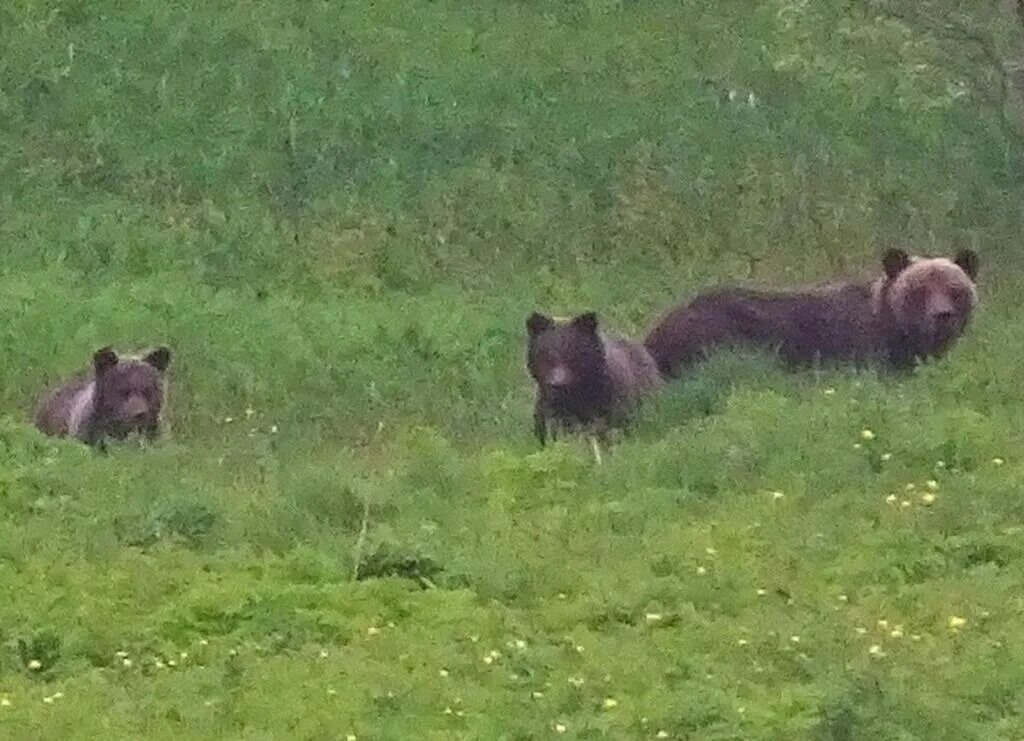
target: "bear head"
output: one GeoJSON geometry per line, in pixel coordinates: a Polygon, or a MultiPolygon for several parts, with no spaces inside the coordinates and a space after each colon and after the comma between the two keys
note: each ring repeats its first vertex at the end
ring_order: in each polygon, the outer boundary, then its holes
{"type": "Polygon", "coordinates": [[[906,350],[921,358],[940,356],[954,344],[967,328],[978,301],[976,283],[979,267],[979,258],[972,249],[961,250],[952,258],[911,256],[901,249],[890,249],[882,256],[885,275],[883,290],[884,309],[892,323],[898,341],[906,344],[906,350]]]}
{"type": "Polygon", "coordinates": [[[607,375],[604,343],[598,331],[598,320],[595,312],[587,312],[567,321],[557,321],[546,315],[534,313],[527,319],[528,343],[527,367],[543,396],[555,402],[603,391],[607,375]]]}
{"type": "Polygon", "coordinates": [[[96,352],[93,359],[95,383],[93,425],[104,434],[117,438],[123,438],[133,432],[140,432],[152,436],[156,435],[164,399],[164,373],[170,362],[171,353],[167,347],[159,347],[138,358],[119,357],[111,347],[104,347],[96,352]]]}

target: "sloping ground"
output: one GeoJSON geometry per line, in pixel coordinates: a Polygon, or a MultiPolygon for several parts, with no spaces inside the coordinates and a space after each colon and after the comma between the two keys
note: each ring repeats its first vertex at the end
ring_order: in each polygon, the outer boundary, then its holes
{"type": "Polygon", "coordinates": [[[998,65],[948,29],[994,29],[990,47],[1009,65],[1013,26],[929,2],[928,25],[880,3],[592,3],[160,4],[11,2],[0,8],[0,412],[0,735],[12,738],[631,738],[1012,739],[1024,736],[1021,655],[1024,405],[1015,376],[1024,345],[1020,315],[1021,151],[998,65]],[[785,376],[765,357],[724,356],[672,387],[599,467],[579,440],[538,452],[531,438],[522,321],[535,307],[562,314],[594,307],[610,325],[639,333],[666,304],[706,283],[743,278],[782,284],[873,271],[878,250],[893,243],[935,253],[970,244],[983,253],[983,312],[953,356],[903,381],[845,372],[785,376]],[[109,342],[132,346],[162,341],[174,347],[168,438],[151,451],[125,446],[104,457],[40,437],[26,424],[35,394],[109,342]]]}

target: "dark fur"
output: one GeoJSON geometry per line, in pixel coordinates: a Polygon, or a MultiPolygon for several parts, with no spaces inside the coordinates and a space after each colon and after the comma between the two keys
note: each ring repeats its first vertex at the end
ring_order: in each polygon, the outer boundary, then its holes
{"type": "Polygon", "coordinates": [[[973,284],[978,272],[978,257],[973,251],[964,250],[951,261],[960,271],[940,278],[928,273],[928,268],[942,263],[947,273],[954,272],[944,261],[931,259],[913,260],[906,252],[893,249],[883,255],[884,277],[870,283],[846,283],[809,290],[784,292],[736,288],[713,290],[669,311],[649,333],[644,343],[665,376],[674,377],[684,368],[702,360],[715,346],[738,345],[776,349],[784,363],[792,368],[818,363],[882,364],[905,370],[920,360],[942,356],[965,330],[973,312],[973,284]]]}
{"type": "Polygon", "coordinates": [[[160,419],[164,401],[164,373],[170,362],[170,351],[164,347],[157,348],[139,360],[119,358],[112,348],[106,346],[94,354],[92,371],[73,378],[48,395],[40,404],[35,415],[35,423],[38,429],[51,436],[76,438],[89,445],[103,447],[106,439],[122,439],[133,433],[141,433],[151,440],[159,435],[160,419]]]}
{"type": "Polygon", "coordinates": [[[534,431],[541,444],[545,444],[549,433],[553,439],[560,430],[590,428],[603,436],[608,428],[625,426],[630,412],[634,410],[644,395],[655,388],[661,381],[655,362],[640,343],[621,338],[602,337],[595,313],[582,314],[568,322],[561,323],[536,312],[527,319],[528,343],[527,367],[537,386],[534,420],[534,431]]]}

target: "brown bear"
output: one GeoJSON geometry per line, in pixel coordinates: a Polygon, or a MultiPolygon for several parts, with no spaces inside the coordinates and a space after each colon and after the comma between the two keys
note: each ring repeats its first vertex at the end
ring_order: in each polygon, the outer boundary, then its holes
{"type": "Polygon", "coordinates": [[[664,375],[675,378],[680,370],[701,360],[716,345],[741,345],[776,348],[784,363],[791,368],[817,363],[832,364],[847,362],[857,365],[876,363],[904,371],[918,362],[943,356],[966,330],[977,303],[976,282],[980,259],[973,250],[962,250],[951,259],[936,257],[911,257],[904,250],[890,249],[882,257],[884,275],[872,282],[834,284],[806,290],[774,291],[739,288],[723,288],[707,292],[665,314],[645,338],[645,345],[664,375]]]}
{"type": "Polygon", "coordinates": [[[61,437],[71,437],[103,449],[106,438],[123,439],[132,433],[141,433],[151,440],[158,436],[165,391],[164,373],[170,362],[170,349],[161,346],[138,358],[119,357],[111,347],[104,347],[94,354],[92,371],[76,376],[46,396],[40,404],[35,415],[35,425],[45,434],[61,437]]]}
{"type": "Polygon", "coordinates": [[[550,435],[554,439],[560,430],[591,428],[602,437],[609,427],[625,427],[630,412],[636,409],[642,398],[662,382],[656,363],[641,343],[618,337],[606,337],[599,331],[596,313],[588,312],[562,323],[540,313],[532,313],[526,321],[528,333],[527,367],[537,387],[534,421],[534,431],[542,446],[550,435]]]}

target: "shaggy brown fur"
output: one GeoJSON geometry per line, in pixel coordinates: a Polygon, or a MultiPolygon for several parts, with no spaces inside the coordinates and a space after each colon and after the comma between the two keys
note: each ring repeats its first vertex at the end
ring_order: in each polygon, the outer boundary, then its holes
{"type": "Polygon", "coordinates": [[[845,283],[808,290],[783,292],[736,288],[719,289],[697,296],[693,301],[670,310],[649,333],[644,343],[665,376],[676,377],[680,370],[702,359],[717,345],[741,345],[775,348],[788,367],[847,362],[857,364],[880,362],[896,369],[911,368],[916,362],[944,355],[965,331],[977,303],[975,285],[979,259],[972,250],[963,250],[953,258],[912,258],[903,250],[891,249],[883,257],[884,276],[870,283],[845,283]]]}
{"type": "Polygon", "coordinates": [[[536,312],[527,319],[528,341],[527,367],[537,386],[534,425],[535,434],[543,446],[550,432],[553,439],[561,429],[570,430],[592,426],[602,436],[606,428],[626,426],[629,414],[640,404],[641,398],[662,383],[655,362],[640,343],[621,338],[605,337],[599,332],[596,313],[584,313],[567,322],[559,322],[536,312]]]}
{"type": "Polygon", "coordinates": [[[42,400],[35,415],[35,425],[45,434],[61,437],[72,437],[88,444],[102,446],[107,438],[122,439],[134,432],[142,433],[149,439],[157,438],[164,397],[164,372],[170,363],[170,351],[164,347],[157,348],[140,359],[119,358],[112,348],[106,346],[94,354],[92,371],[71,379],[42,400]]]}

